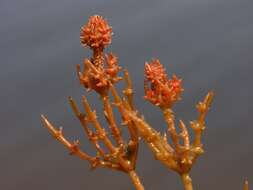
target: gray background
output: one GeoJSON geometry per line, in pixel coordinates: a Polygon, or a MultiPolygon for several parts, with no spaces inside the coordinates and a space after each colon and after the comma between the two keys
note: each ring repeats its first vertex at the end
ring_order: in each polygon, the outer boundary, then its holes
{"type": "MultiPolygon", "coordinates": [[[[214,89],[216,96],[207,120],[207,127],[203,141],[207,152],[198,160],[191,173],[195,189],[224,189],[237,190],[242,189],[243,180],[247,178],[253,185],[253,139],[252,113],[253,107],[252,99],[253,91],[252,85],[253,57],[253,0],[172,0],[142,1],[94,0],[90,1],[80,0],[75,1],[57,0],[0,0],[0,53],[1,57],[0,70],[0,190],[7,190],[60,190],[133,189],[130,179],[125,174],[99,168],[91,173],[87,163],[69,155],[64,147],[53,139],[41,124],[40,114],[44,113],[55,126],[63,126],[66,136],[72,140],[80,138],[84,149],[92,155],[93,151],[82,132],[81,127],[71,111],[67,101],[69,95],[73,96],[80,106],[82,93],[88,95],[79,85],[75,72],[75,65],[82,62],[83,58],[90,56],[90,50],[81,48],[79,40],[80,27],[87,21],[88,17],[94,14],[100,14],[108,20],[114,31],[113,43],[107,50],[112,50],[119,58],[121,66],[128,68],[134,83],[136,105],[146,118],[157,130],[164,131],[165,127],[161,114],[156,107],[143,100],[143,64],[156,56],[165,66],[169,74],[175,73],[184,79],[184,89],[183,100],[175,106],[176,117],[187,121],[196,118],[195,104],[204,97],[209,89],[214,89]]],[[[146,145],[142,142],[139,156],[137,170],[147,190],[162,189],[183,189],[179,177],[154,159],[146,145]]],[[[91,93],[88,97],[93,107],[101,112],[98,99],[91,93]]]]}

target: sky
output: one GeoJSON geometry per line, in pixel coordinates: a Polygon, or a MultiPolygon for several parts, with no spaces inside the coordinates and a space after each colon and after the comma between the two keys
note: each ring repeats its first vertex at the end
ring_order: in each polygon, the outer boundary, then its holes
{"type": "MultiPolygon", "coordinates": [[[[0,53],[1,57],[0,68],[0,178],[0,189],[5,190],[59,190],[77,190],[118,189],[125,190],[134,189],[127,174],[99,168],[91,172],[88,163],[68,155],[68,151],[51,137],[47,129],[42,126],[40,115],[44,114],[56,127],[63,126],[66,137],[72,140],[80,139],[82,149],[94,155],[95,153],[83,132],[68,103],[68,96],[72,96],[81,108],[81,96],[86,95],[93,109],[97,110],[102,125],[107,126],[102,117],[101,102],[96,94],[87,92],[80,85],[75,72],[75,66],[91,56],[90,50],[81,47],[79,36],[81,26],[87,22],[90,15],[98,14],[106,18],[113,30],[112,44],[105,50],[117,54],[121,66],[128,69],[134,85],[135,104],[140,113],[144,115],[147,122],[159,131],[163,132],[167,129],[160,111],[144,99],[143,83],[144,75],[143,71],[144,63],[158,57],[170,76],[174,73],[183,79],[184,90],[181,101],[176,104],[174,108],[177,120],[182,119],[187,123],[198,116],[194,106],[198,101],[202,100],[209,90],[215,91],[214,103],[207,116],[207,126],[203,136],[203,141],[205,152],[198,160],[191,171],[194,189],[224,189],[237,190],[242,189],[243,180],[247,179],[253,185],[253,140],[252,136],[253,90],[252,84],[253,78],[253,2],[249,0],[138,0],[119,1],[115,0],[75,0],[71,1],[63,0],[0,0],[0,53]]],[[[146,189],[183,189],[179,176],[154,159],[153,155],[145,143],[141,141],[137,167],[137,171],[146,189]]]]}

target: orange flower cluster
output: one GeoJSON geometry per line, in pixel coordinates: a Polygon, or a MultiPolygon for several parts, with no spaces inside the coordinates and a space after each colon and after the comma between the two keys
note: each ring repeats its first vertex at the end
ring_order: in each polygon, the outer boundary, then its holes
{"type": "Polygon", "coordinates": [[[163,108],[167,108],[171,107],[174,103],[180,99],[181,92],[183,91],[182,84],[182,80],[177,78],[176,75],[172,75],[172,79],[168,79],[165,69],[158,59],[153,59],[150,63],[146,63],[145,66],[145,79],[144,84],[145,94],[145,98],[155,105],[160,107],[163,108]]]}
{"type": "Polygon", "coordinates": [[[118,72],[122,69],[120,68],[122,67],[118,66],[118,59],[114,54],[110,53],[105,55],[106,59],[107,68],[105,69],[106,75],[107,73],[109,77],[113,83],[116,82],[121,78],[117,77],[118,72]]]}
{"type": "Polygon", "coordinates": [[[88,23],[81,28],[81,32],[80,36],[81,42],[84,46],[88,46],[93,49],[94,48],[96,48],[103,49],[103,48],[111,43],[112,29],[108,24],[107,21],[100,16],[98,15],[94,15],[89,18],[88,23]]]}
{"type": "Polygon", "coordinates": [[[81,84],[89,90],[93,89],[94,90],[101,95],[103,94],[107,94],[109,87],[110,83],[114,83],[120,80],[122,78],[118,76],[118,72],[122,69],[118,64],[118,60],[116,56],[112,53],[108,54],[104,54],[103,50],[105,46],[111,44],[112,28],[108,24],[106,20],[100,16],[94,15],[89,18],[88,23],[81,28],[81,32],[80,36],[81,42],[84,46],[87,46],[91,48],[93,52],[93,57],[90,59],[84,59],[84,68],[82,73],[79,64],[77,67],[78,76],[81,84]]]}
{"type": "Polygon", "coordinates": [[[89,90],[94,90],[101,95],[103,94],[107,94],[107,93],[109,89],[110,83],[114,84],[122,78],[118,76],[118,72],[122,69],[121,68],[118,64],[118,61],[116,56],[111,53],[109,54],[105,54],[105,65],[104,63],[104,59],[101,60],[99,65],[94,64],[93,61],[95,59],[85,59],[84,62],[84,68],[82,72],[81,71],[80,65],[77,65],[77,71],[80,83],[86,88],[89,90]]]}

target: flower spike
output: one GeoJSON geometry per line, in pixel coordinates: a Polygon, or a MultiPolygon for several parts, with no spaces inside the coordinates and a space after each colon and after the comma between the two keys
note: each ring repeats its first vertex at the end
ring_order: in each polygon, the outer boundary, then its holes
{"type": "Polygon", "coordinates": [[[86,46],[90,47],[92,49],[96,48],[103,49],[103,48],[111,43],[112,29],[108,24],[106,20],[100,16],[98,15],[94,15],[89,18],[88,23],[81,28],[80,38],[83,45],[86,46]]]}
{"type": "Polygon", "coordinates": [[[182,91],[183,91],[182,84],[182,79],[178,79],[175,74],[173,75],[172,79],[168,79],[166,74],[165,69],[158,59],[154,59],[149,63],[145,63],[145,67],[144,69],[145,75],[144,86],[145,94],[144,98],[151,102],[153,104],[160,107],[161,108],[168,108],[172,106],[176,101],[180,100],[180,96],[182,91]]]}

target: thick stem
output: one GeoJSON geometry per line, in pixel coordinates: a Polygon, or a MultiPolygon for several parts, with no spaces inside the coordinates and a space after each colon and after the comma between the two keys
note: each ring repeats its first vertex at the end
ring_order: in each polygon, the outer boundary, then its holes
{"type": "Polygon", "coordinates": [[[125,123],[128,127],[130,138],[131,139],[129,143],[128,142],[128,147],[131,153],[131,154],[129,157],[129,159],[132,164],[133,168],[135,168],[137,158],[138,150],[139,139],[138,138],[138,132],[134,122],[130,121],[129,117],[126,115],[124,110],[127,109],[128,109],[124,104],[118,93],[113,85],[111,83],[110,87],[114,100],[115,105],[117,105],[119,112],[121,115],[123,123],[125,123]]]}
{"type": "Polygon", "coordinates": [[[184,173],[186,174],[181,174],[181,178],[183,182],[184,188],[186,190],[193,190],[192,183],[192,181],[188,173],[184,173]]]}
{"type": "Polygon", "coordinates": [[[128,172],[129,175],[132,181],[132,182],[134,185],[136,189],[137,190],[144,190],[144,187],[141,182],[139,178],[139,177],[133,169],[132,171],[128,172]]]}

